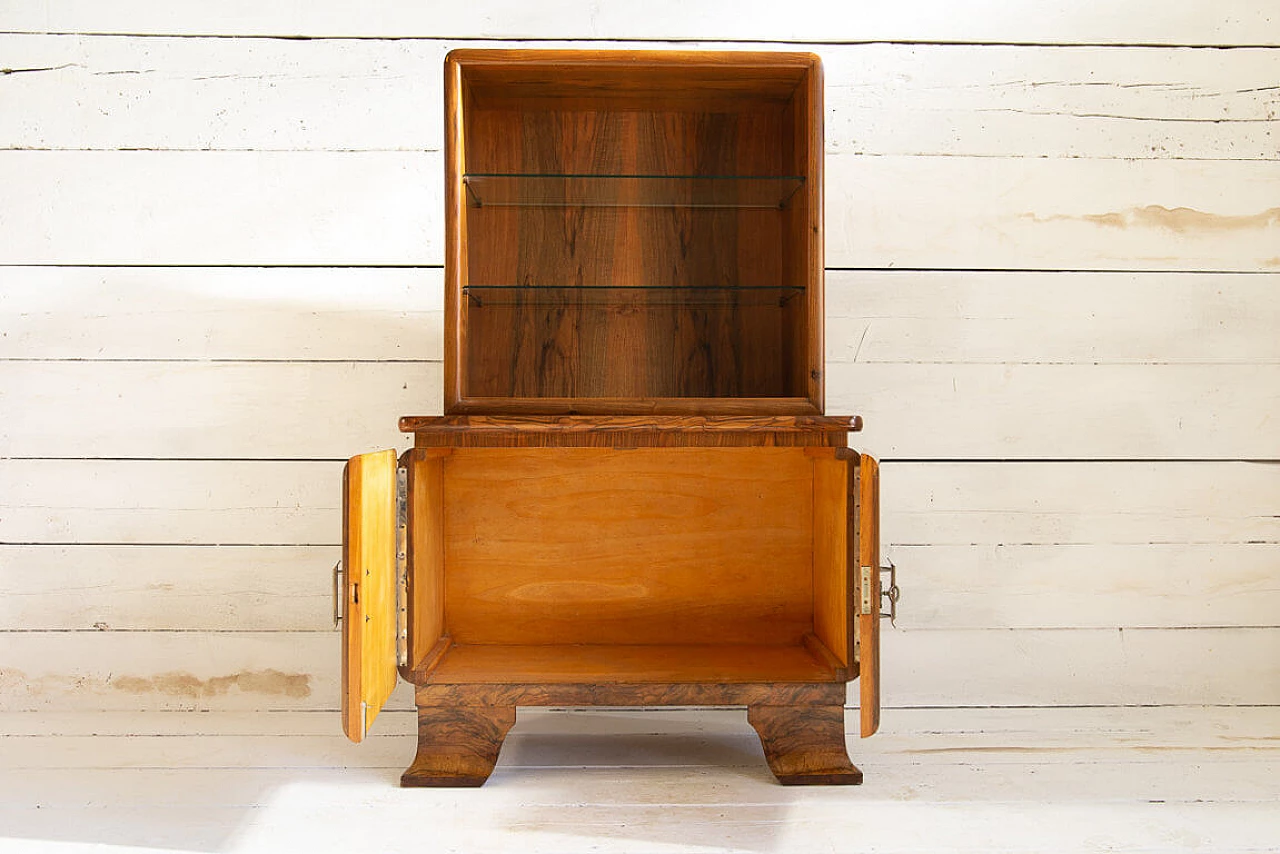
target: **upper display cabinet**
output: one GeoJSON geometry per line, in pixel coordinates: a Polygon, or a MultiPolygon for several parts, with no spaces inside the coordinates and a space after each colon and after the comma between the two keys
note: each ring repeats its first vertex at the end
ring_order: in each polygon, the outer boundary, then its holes
{"type": "Polygon", "coordinates": [[[823,412],[822,79],[818,57],[801,53],[457,50],[446,59],[446,412],[504,414],[815,414],[823,412]]]}

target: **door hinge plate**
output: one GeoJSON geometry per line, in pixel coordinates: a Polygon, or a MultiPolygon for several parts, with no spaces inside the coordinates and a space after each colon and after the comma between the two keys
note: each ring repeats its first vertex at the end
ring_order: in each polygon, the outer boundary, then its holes
{"type": "Polygon", "coordinates": [[[861,566],[859,582],[859,614],[864,616],[872,614],[873,599],[872,595],[873,589],[873,569],[869,566],[861,566]]]}
{"type": "Polygon", "coordinates": [[[407,469],[398,466],[396,476],[396,518],[395,563],[396,585],[395,601],[396,615],[396,640],[397,660],[398,666],[406,666],[408,662],[407,608],[408,604],[408,569],[407,556],[408,524],[407,469]]]}

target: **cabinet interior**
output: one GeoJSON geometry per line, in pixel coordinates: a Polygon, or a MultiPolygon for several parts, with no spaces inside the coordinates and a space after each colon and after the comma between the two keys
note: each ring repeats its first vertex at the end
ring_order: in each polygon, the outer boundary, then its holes
{"type": "Polygon", "coordinates": [[[792,54],[775,66],[728,61],[679,64],[640,53],[630,59],[555,64],[480,60],[458,62],[449,150],[450,214],[458,237],[456,254],[448,260],[450,322],[457,326],[456,351],[447,354],[447,411],[522,412],[821,412],[821,214],[820,83],[811,62],[792,54]]]}
{"type": "Polygon", "coordinates": [[[448,452],[414,451],[410,468],[412,594],[411,659],[415,668],[432,670],[429,680],[453,682],[591,681],[832,681],[849,665],[847,573],[849,464],[829,448],[639,448],[623,452],[599,448],[547,449],[461,448],[448,452]]]}

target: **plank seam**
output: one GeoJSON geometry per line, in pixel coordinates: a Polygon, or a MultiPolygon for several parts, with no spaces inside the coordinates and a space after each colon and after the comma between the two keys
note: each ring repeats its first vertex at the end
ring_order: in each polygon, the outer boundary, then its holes
{"type": "Polygon", "coordinates": [[[1280,42],[1259,41],[1218,44],[1207,42],[1109,42],[1099,41],[1053,42],[1030,40],[924,40],[902,39],[778,39],[722,38],[707,36],[632,38],[586,37],[556,38],[552,36],[486,36],[439,34],[423,35],[317,35],[266,33],[226,33],[120,32],[85,30],[0,30],[0,36],[46,36],[135,39],[201,39],[220,40],[243,39],[290,41],[437,42],[507,44],[540,43],[579,44],[588,49],[607,45],[651,44],[655,45],[720,44],[852,46],[961,47],[1016,47],[1073,50],[1081,49],[1208,50],[1218,51],[1280,49],[1280,42]]]}

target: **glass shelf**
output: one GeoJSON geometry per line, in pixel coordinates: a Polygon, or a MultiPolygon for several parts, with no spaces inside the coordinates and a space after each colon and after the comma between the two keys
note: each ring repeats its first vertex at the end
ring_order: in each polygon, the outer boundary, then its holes
{"type": "Polygon", "coordinates": [[[586,286],[540,285],[471,285],[463,288],[471,305],[478,307],[519,305],[594,306],[600,307],[637,308],[660,306],[781,306],[804,292],[804,288],[783,286],[742,287],[736,286],[616,286],[610,285],[586,286]]]}
{"type": "Polygon", "coordinates": [[[559,207],[566,206],[610,207],[667,207],[784,209],[806,180],[800,176],[710,176],[664,175],[510,174],[471,173],[463,176],[469,206],[559,207]]]}

